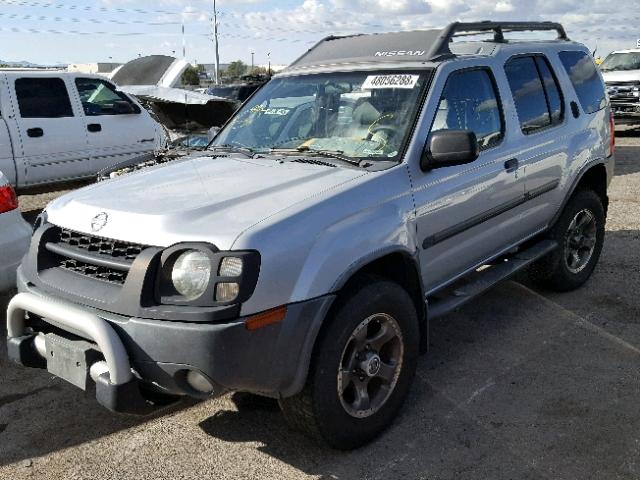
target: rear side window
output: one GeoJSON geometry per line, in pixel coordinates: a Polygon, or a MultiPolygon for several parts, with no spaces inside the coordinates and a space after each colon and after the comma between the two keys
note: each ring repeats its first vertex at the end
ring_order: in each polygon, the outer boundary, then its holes
{"type": "Polygon", "coordinates": [[[590,55],[579,51],[566,51],[559,53],[559,57],[565,68],[575,89],[577,95],[583,109],[587,113],[594,113],[606,107],[606,100],[603,82],[590,55]]]}
{"type": "Polygon", "coordinates": [[[67,89],[63,80],[59,78],[20,78],[15,81],[15,88],[20,114],[22,118],[50,118],[73,117],[73,113],[67,89]]]}
{"type": "Polygon", "coordinates": [[[512,93],[521,127],[523,133],[528,134],[547,127],[561,123],[563,116],[562,98],[559,87],[546,59],[541,56],[526,56],[510,59],[505,66],[505,70],[512,93]]]}
{"type": "Polygon", "coordinates": [[[535,59],[545,91],[549,109],[551,116],[551,121],[554,125],[562,122],[564,112],[562,94],[556,78],[547,59],[541,56],[536,56],[535,59]]]}
{"type": "Polygon", "coordinates": [[[503,137],[503,118],[493,78],[488,70],[483,69],[455,72],[448,78],[440,100],[438,108],[431,132],[442,130],[470,130],[476,134],[481,149],[486,149],[499,143],[503,137]]]}

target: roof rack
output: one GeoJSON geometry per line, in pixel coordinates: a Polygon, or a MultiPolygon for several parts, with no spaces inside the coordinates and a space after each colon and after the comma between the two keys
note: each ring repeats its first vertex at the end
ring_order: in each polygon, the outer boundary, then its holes
{"type": "Polygon", "coordinates": [[[397,61],[414,62],[435,61],[453,57],[450,45],[454,37],[487,33],[493,32],[493,42],[506,42],[504,34],[508,32],[539,31],[557,31],[558,40],[569,41],[562,24],[550,22],[501,22],[483,21],[470,23],[455,22],[442,29],[343,36],[329,36],[319,42],[291,64],[288,70],[293,70],[328,65],[375,62],[379,63],[397,61]]]}
{"type": "Polygon", "coordinates": [[[558,34],[558,40],[568,41],[569,39],[564,28],[560,23],[550,22],[505,22],[484,21],[480,22],[453,22],[443,29],[438,43],[433,46],[431,50],[431,58],[436,58],[442,56],[451,56],[452,54],[449,48],[449,44],[453,38],[457,36],[481,34],[487,32],[494,32],[494,42],[505,42],[504,33],[509,32],[540,31],[556,31],[558,34]]]}

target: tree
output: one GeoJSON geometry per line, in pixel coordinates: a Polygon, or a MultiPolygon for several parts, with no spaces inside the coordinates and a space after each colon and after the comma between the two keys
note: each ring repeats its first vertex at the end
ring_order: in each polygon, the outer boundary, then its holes
{"type": "Polygon", "coordinates": [[[247,70],[247,65],[240,60],[236,60],[229,65],[226,70],[226,76],[233,78],[238,78],[246,74],[247,70]]]}
{"type": "Polygon", "coordinates": [[[267,68],[260,66],[256,67],[254,67],[254,68],[250,73],[250,75],[265,75],[269,72],[267,72],[267,68]]]}
{"type": "Polygon", "coordinates": [[[182,81],[183,85],[200,85],[200,80],[199,73],[198,69],[190,65],[184,72],[182,77],[182,81]]]}

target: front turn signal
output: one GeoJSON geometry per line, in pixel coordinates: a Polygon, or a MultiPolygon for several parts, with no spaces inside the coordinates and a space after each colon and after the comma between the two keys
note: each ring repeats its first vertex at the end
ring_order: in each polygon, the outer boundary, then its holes
{"type": "Polygon", "coordinates": [[[245,320],[245,328],[249,331],[253,331],[281,322],[285,317],[288,309],[284,306],[249,317],[245,320]]]}

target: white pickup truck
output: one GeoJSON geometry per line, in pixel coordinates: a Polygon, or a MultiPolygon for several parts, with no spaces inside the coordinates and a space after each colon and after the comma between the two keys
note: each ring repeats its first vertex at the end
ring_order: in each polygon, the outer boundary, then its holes
{"type": "Polygon", "coordinates": [[[91,177],[104,168],[159,148],[165,142],[163,129],[134,98],[118,90],[116,86],[105,78],[84,74],[50,71],[0,71],[0,170],[17,189],[91,177]]]}

